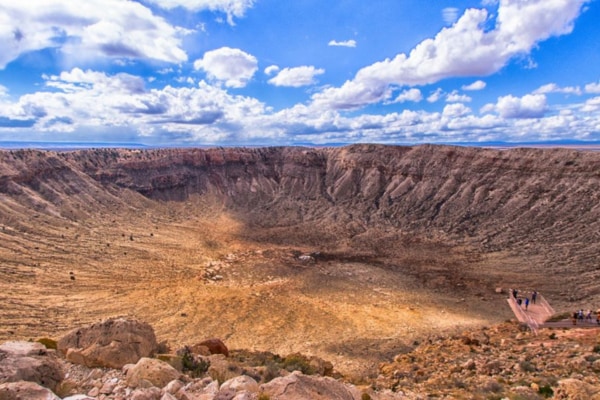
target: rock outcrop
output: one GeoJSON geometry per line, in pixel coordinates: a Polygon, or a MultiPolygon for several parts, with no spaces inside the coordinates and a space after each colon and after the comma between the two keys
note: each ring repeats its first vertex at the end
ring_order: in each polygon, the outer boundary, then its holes
{"type": "Polygon", "coordinates": [[[97,367],[120,368],[127,364],[135,364],[143,357],[152,356],[157,350],[158,346],[153,328],[147,323],[121,318],[114,318],[85,327],[74,329],[58,341],[58,350],[62,352],[69,361],[91,367],[97,367]]]}
{"type": "Polygon", "coordinates": [[[19,381],[17,382],[4,383],[0,384],[0,400],[60,400],[60,397],[56,396],[52,391],[45,387],[33,382],[27,381],[19,381]]]}
{"type": "Polygon", "coordinates": [[[64,372],[61,365],[53,352],[49,351],[40,343],[28,342],[20,342],[6,342],[0,346],[0,383],[16,382],[23,381],[32,382],[45,387],[51,390],[55,390],[58,385],[64,378],[64,372]]]}

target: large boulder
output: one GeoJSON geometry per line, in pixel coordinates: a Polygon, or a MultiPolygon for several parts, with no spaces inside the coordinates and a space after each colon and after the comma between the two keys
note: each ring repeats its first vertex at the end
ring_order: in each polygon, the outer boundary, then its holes
{"type": "Polygon", "coordinates": [[[23,381],[18,382],[0,383],[0,400],[60,400],[60,398],[47,388],[37,384],[38,383],[23,381]]]}
{"type": "Polygon", "coordinates": [[[135,320],[122,318],[112,318],[99,323],[73,330],[60,339],[57,344],[58,350],[64,354],[69,361],[89,367],[104,367],[120,369],[126,364],[135,364],[143,357],[149,357],[157,351],[158,346],[153,328],[149,324],[135,320]]]}
{"type": "Polygon", "coordinates": [[[361,399],[361,395],[356,387],[342,383],[330,377],[322,377],[305,375],[298,371],[283,377],[274,379],[267,383],[260,386],[260,392],[268,396],[273,399],[282,400],[313,399],[311,400],[328,400],[332,399],[341,400],[357,400],[361,399]]]}
{"type": "Polygon", "coordinates": [[[229,356],[229,352],[227,346],[223,342],[223,341],[217,338],[212,338],[203,341],[191,347],[191,351],[196,354],[204,355],[202,350],[206,347],[211,355],[217,354],[221,354],[227,357],[229,356]]]}
{"type": "Polygon", "coordinates": [[[230,391],[234,393],[243,392],[255,393],[259,391],[259,386],[257,382],[251,377],[244,375],[239,376],[231,379],[223,383],[220,388],[220,391],[230,391]]]}
{"type": "Polygon", "coordinates": [[[160,388],[165,387],[168,383],[181,377],[181,373],[166,362],[157,359],[147,358],[142,358],[133,366],[127,369],[127,384],[131,387],[143,387],[152,386],[160,388]]]}
{"type": "Polygon", "coordinates": [[[33,382],[50,389],[54,391],[58,385],[64,378],[63,366],[53,351],[48,351],[41,343],[12,341],[0,345],[0,383],[26,381],[33,382]]]}

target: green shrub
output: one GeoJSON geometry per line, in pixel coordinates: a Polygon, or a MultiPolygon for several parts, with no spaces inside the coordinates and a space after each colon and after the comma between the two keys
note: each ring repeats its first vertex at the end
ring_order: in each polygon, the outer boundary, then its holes
{"type": "Polygon", "coordinates": [[[572,314],[571,312],[560,312],[562,313],[557,313],[549,317],[545,322],[558,322],[570,318],[572,314]]]}
{"type": "Polygon", "coordinates": [[[549,385],[539,386],[538,393],[540,394],[546,398],[548,398],[553,397],[554,393],[552,388],[549,385]]]}
{"type": "Polygon", "coordinates": [[[181,353],[183,367],[183,371],[189,374],[193,378],[197,378],[205,374],[208,370],[210,366],[210,362],[205,360],[201,357],[196,358],[188,346],[185,346],[181,353]]]}
{"type": "Polygon", "coordinates": [[[292,354],[285,357],[283,361],[283,368],[290,372],[298,370],[299,371],[306,375],[311,375],[315,374],[314,368],[310,365],[310,361],[305,357],[300,354],[292,354]]]}

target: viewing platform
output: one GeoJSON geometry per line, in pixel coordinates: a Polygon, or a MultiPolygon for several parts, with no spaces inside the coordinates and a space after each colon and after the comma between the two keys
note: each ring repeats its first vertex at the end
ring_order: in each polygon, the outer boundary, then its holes
{"type": "Polygon", "coordinates": [[[535,304],[532,299],[533,292],[517,292],[517,298],[515,298],[513,290],[509,288],[509,297],[507,300],[509,305],[519,322],[526,324],[535,334],[541,328],[546,328],[550,327],[557,328],[599,328],[600,326],[596,318],[596,312],[591,320],[577,320],[574,325],[572,318],[551,322],[545,322],[556,313],[544,296],[537,292],[535,304]],[[529,299],[529,303],[526,307],[525,299],[529,299]],[[522,300],[521,306],[518,303],[518,299],[522,300]]]}

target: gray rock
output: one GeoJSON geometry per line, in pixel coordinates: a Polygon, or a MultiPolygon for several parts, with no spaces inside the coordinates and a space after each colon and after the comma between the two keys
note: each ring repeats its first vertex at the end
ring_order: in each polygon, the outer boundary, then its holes
{"type": "Polygon", "coordinates": [[[48,352],[44,346],[38,343],[20,342],[6,342],[0,348],[0,383],[25,381],[34,382],[55,391],[58,385],[64,378],[63,366],[56,356],[53,352],[48,352]]]}
{"type": "Polygon", "coordinates": [[[133,392],[130,396],[130,400],[160,400],[162,396],[160,389],[154,387],[152,388],[138,389],[133,392]]]}
{"type": "Polygon", "coordinates": [[[165,386],[164,387],[162,391],[163,393],[176,394],[180,389],[184,387],[184,383],[177,379],[171,381],[165,386]]]}
{"type": "Polygon", "coordinates": [[[11,356],[33,356],[46,355],[47,351],[46,347],[42,344],[37,342],[15,341],[9,341],[0,345],[0,352],[7,354],[11,356]]]}
{"type": "Polygon", "coordinates": [[[60,398],[47,388],[40,385],[34,382],[18,381],[20,382],[9,382],[0,384],[0,400],[60,400],[60,398]]]}
{"type": "Polygon", "coordinates": [[[258,392],[259,387],[257,382],[252,378],[246,375],[242,375],[231,379],[225,382],[221,385],[220,390],[226,390],[230,389],[236,392],[246,391],[249,392],[258,392]]]}

